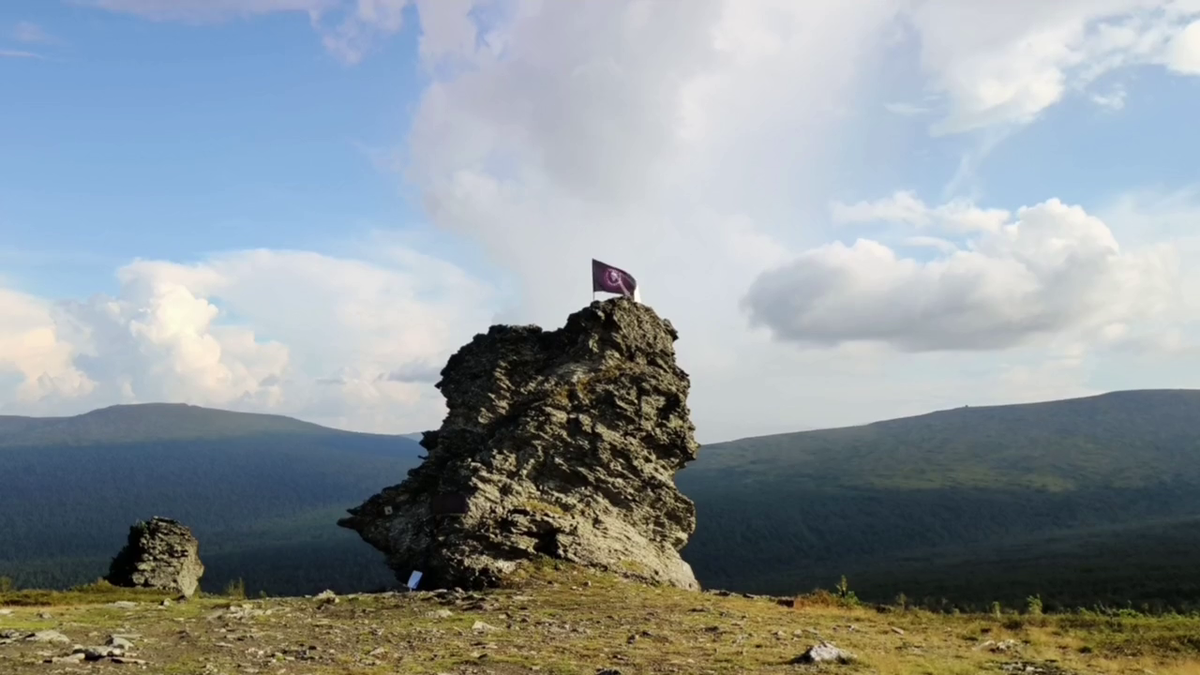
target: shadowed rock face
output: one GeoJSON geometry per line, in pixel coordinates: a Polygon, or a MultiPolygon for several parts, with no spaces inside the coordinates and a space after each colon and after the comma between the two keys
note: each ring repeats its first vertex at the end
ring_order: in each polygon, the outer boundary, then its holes
{"type": "Polygon", "coordinates": [[[198,553],[199,544],[189,529],[176,521],[155,516],[148,522],[140,522],[131,527],[126,545],[112,561],[107,581],[115,586],[151,588],[174,591],[189,597],[193,595],[205,570],[198,553]]]}
{"type": "Polygon", "coordinates": [[[690,381],[674,360],[675,329],[650,308],[623,298],[596,302],[569,317],[563,329],[547,332],[536,326],[493,326],[450,357],[438,384],[449,410],[440,429],[423,434],[428,457],[403,483],[384,489],[339,521],[386,554],[389,565],[403,581],[413,569],[423,571],[422,587],[482,588],[499,584],[522,564],[540,554],[618,573],[644,581],[698,589],[692,570],[678,554],[695,528],[695,506],[674,487],[673,474],[696,457],[698,447],[686,402],[690,381]]]}

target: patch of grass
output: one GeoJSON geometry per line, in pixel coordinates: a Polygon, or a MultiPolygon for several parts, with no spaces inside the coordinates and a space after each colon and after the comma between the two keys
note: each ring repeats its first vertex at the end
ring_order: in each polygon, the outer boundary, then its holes
{"type": "Polygon", "coordinates": [[[1200,617],[1103,616],[1095,614],[1052,617],[1053,622],[1061,628],[1065,634],[1080,637],[1093,652],[1115,656],[1140,656],[1163,655],[1200,657],[1200,617]]]}
{"type": "Polygon", "coordinates": [[[640,575],[645,575],[648,571],[645,565],[637,561],[626,559],[619,562],[619,566],[625,571],[631,574],[640,575]]]}
{"type": "Polygon", "coordinates": [[[156,602],[175,597],[172,592],[148,589],[116,587],[102,579],[90,584],[78,586],[65,591],[34,589],[10,590],[6,592],[0,592],[0,606],[48,606],[102,604],[120,601],[128,601],[148,603],[156,602]]]}
{"type": "MultiPolygon", "coordinates": [[[[638,583],[546,558],[524,565],[520,585],[456,598],[425,593],[350,596],[337,603],[316,603],[304,598],[274,598],[252,601],[254,616],[220,615],[231,604],[227,598],[209,598],[163,608],[146,605],[132,611],[92,605],[53,610],[55,627],[74,639],[88,631],[120,630],[144,635],[144,654],[161,673],[199,672],[207,662],[233,673],[244,667],[264,671],[300,650],[315,646],[310,659],[290,665],[287,670],[322,675],[338,673],[462,673],[591,675],[605,668],[638,673],[788,674],[800,672],[789,662],[818,641],[827,640],[856,655],[856,663],[834,669],[848,675],[963,675],[996,672],[1006,663],[1046,664],[1054,659],[1065,672],[1122,675],[1150,670],[1158,675],[1200,675],[1200,651],[1191,636],[1200,636],[1200,617],[1160,618],[1090,614],[997,617],[984,613],[954,616],[915,608],[885,613],[825,590],[798,597],[793,609],[766,598],[726,597],[638,583]],[[231,623],[239,635],[253,626],[259,637],[231,651],[231,623]],[[1010,640],[1018,645],[998,653],[987,646],[1010,640]],[[475,621],[485,622],[496,630],[476,631],[475,621]],[[452,615],[440,618],[434,612],[445,607],[452,615]]],[[[46,672],[35,660],[21,660],[39,647],[12,644],[0,651],[0,673],[22,675],[46,672]]],[[[37,610],[21,607],[14,616],[0,618],[0,627],[34,621],[37,610]]]]}
{"type": "Polygon", "coordinates": [[[820,589],[810,593],[800,595],[795,598],[795,607],[800,608],[851,608],[856,607],[860,604],[855,600],[852,601],[824,589],[820,589]]]}

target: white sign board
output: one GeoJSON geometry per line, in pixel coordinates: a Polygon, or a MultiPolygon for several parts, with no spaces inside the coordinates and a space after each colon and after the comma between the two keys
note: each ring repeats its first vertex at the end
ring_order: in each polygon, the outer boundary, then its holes
{"type": "Polygon", "coordinates": [[[422,574],[420,571],[416,571],[414,570],[411,574],[407,582],[407,586],[411,591],[416,589],[422,574]]]}

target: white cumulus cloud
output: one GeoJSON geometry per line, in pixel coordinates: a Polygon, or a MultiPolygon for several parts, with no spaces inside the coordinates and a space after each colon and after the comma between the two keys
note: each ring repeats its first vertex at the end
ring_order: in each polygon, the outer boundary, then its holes
{"type": "Polygon", "coordinates": [[[846,131],[844,110],[860,97],[860,74],[897,8],[885,0],[854,0],[842,3],[798,3],[787,1],[688,0],[514,3],[507,13],[478,18],[479,3],[418,4],[423,27],[428,6],[438,6],[437,33],[422,49],[434,81],[424,92],[408,139],[406,178],[419,189],[433,224],[482,246],[493,262],[515,273],[520,298],[500,319],[554,326],[591,299],[589,260],[594,257],[630,270],[642,285],[642,298],[681,330],[680,362],[694,376],[691,402],[703,434],[730,434],[733,417],[748,424],[780,413],[751,393],[779,363],[761,349],[767,338],[747,331],[737,308],[738,297],[761,269],[784,260],[791,231],[785,226],[798,210],[824,203],[838,167],[837,138],[846,131]]]}
{"type": "MultiPolygon", "coordinates": [[[[1136,328],[1175,294],[1171,250],[1118,248],[1102,221],[1053,200],[1014,213],[957,199],[932,207],[903,190],[881,200],[835,205],[837,229],[824,226],[829,197],[852,167],[838,151],[866,120],[854,114],[873,93],[862,88],[898,18],[916,26],[925,71],[945,121],[958,130],[1031,119],[1073,87],[1085,87],[1116,53],[1122,65],[1159,57],[1168,41],[1138,27],[1132,43],[1095,23],[1142,10],[1113,2],[1031,3],[1008,9],[992,3],[853,1],[834,3],[699,0],[692,2],[513,3],[508,14],[478,18],[479,3],[419,3],[425,63],[434,80],[422,97],[405,150],[407,179],[419,189],[434,225],[476,243],[519,279],[519,300],[501,319],[555,325],[588,298],[587,260],[593,257],[630,269],[643,285],[643,299],[680,328],[679,360],[694,379],[691,402],[702,438],[752,431],[870,419],[874,410],[920,412],[975,393],[967,402],[1028,400],[1019,387],[1045,372],[1075,379],[1036,391],[1083,391],[1089,370],[1038,350],[1069,353],[1121,320],[1136,328]],[[889,243],[827,244],[850,227],[882,222],[906,231],[889,243]],[[944,355],[944,349],[973,350],[971,385],[957,379],[965,361],[944,355]],[[863,343],[910,350],[904,365],[863,343]],[[752,287],[747,303],[758,319],[749,327],[738,304],[752,287]]],[[[1173,31],[1183,26],[1178,14],[1153,20],[1173,31]]]]}
{"type": "MultiPolygon", "coordinates": [[[[1082,91],[1103,75],[1125,67],[1154,64],[1182,73],[1197,74],[1197,21],[1200,17],[1200,7],[1189,0],[1015,0],[998,4],[989,0],[927,0],[915,3],[907,16],[919,38],[920,60],[934,90],[946,97],[946,114],[930,128],[937,134],[958,133],[994,125],[1027,124],[1072,91],[1082,91]]],[[[1119,99],[1104,94],[1101,99],[1111,105],[1119,99]]]]}
{"type": "Polygon", "coordinates": [[[903,224],[920,228],[952,233],[997,232],[1009,221],[1010,212],[1000,209],[980,209],[967,199],[958,199],[931,209],[911,191],[898,191],[890,197],[870,202],[864,201],[853,204],[835,202],[831,208],[831,216],[835,223],[856,224],[875,222],[885,222],[903,224]]]}
{"type": "Polygon", "coordinates": [[[1167,49],[1167,66],[1174,71],[1190,75],[1200,75],[1200,19],[1190,23],[1171,40],[1167,49]]]}
{"type": "Polygon", "coordinates": [[[18,390],[0,393],[11,411],[38,411],[53,397],[74,399],[64,410],[78,411],[119,402],[181,401],[201,405],[289,414],[336,426],[383,431],[407,431],[439,422],[443,402],[422,369],[444,360],[490,320],[491,291],[455,266],[402,247],[378,246],[373,260],[338,258],[309,252],[259,250],[228,253],[188,265],[162,261],[138,261],[119,269],[120,294],[52,304],[8,292],[0,295],[8,327],[0,333],[0,365],[22,374],[18,390]]]}
{"type": "MultiPolygon", "coordinates": [[[[1082,209],[1053,199],[1018,211],[1013,222],[996,229],[988,229],[970,240],[967,248],[929,259],[904,258],[882,243],[861,238],[850,246],[835,243],[806,251],[790,262],[759,276],[743,301],[755,323],[769,327],[780,339],[804,343],[827,344],[849,341],[878,341],[906,351],[999,349],[1019,346],[1033,338],[1069,334],[1093,338],[1113,324],[1153,318],[1178,306],[1178,259],[1170,245],[1123,252],[1108,226],[1082,209]]],[[[938,209],[914,209],[909,219],[918,223],[934,216],[938,209]]]]}
{"type": "Polygon", "coordinates": [[[860,421],[965,403],[1005,402],[1085,389],[1096,345],[1139,344],[1149,324],[1174,329],[1180,247],[1162,248],[1053,199],[1021,210],[982,208],[962,198],[931,206],[910,192],[832,206],[830,196],[851,190],[864,161],[892,161],[889,155],[854,156],[871,122],[921,112],[946,133],[1027,123],[1075,90],[1103,98],[1118,89],[1090,90],[1100,76],[1129,65],[1154,64],[1187,72],[1193,9],[1167,0],[955,1],[627,0],[535,1],[383,0],[86,0],[150,18],[197,21],[289,12],[308,16],[331,52],[352,63],[401,30],[413,6],[419,21],[421,67],[428,83],[416,102],[403,147],[391,154],[431,224],[512,276],[515,295],[502,296],[452,264],[399,248],[364,259],[285,251],[242,251],[191,262],[141,261],[123,268],[116,297],[81,300],[54,313],[55,340],[67,345],[66,365],[96,383],[88,401],[168,396],[284,413],[355,428],[405,431],[437,422],[442,402],[430,383],[448,353],[494,321],[557,325],[591,299],[589,261],[593,256],[632,271],[644,300],[680,328],[679,359],[692,378],[691,404],[702,440],[860,421]],[[872,91],[897,24],[911,26],[927,94],[872,91]],[[834,245],[846,232],[882,224],[895,236],[834,245]]]}
{"type": "MultiPolygon", "coordinates": [[[[7,392],[9,398],[29,404],[48,399],[56,401],[88,395],[96,384],[74,365],[75,347],[60,338],[57,332],[51,304],[40,299],[0,287],[0,374],[16,375],[14,390],[7,392]]],[[[0,405],[4,404],[4,398],[0,398],[0,405]]]]}

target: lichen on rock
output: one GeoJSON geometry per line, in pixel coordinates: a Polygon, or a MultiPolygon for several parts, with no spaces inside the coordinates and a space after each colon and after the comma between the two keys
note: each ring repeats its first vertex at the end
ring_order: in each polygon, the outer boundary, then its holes
{"type": "Polygon", "coordinates": [[[689,565],[678,555],[695,528],[695,505],[675,488],[674,474],[698,455],[687,403],[690,379],[675,361],[676,330],[649,307],[623,298],[595,302],[570,316],[563,328],[548,332],[537,326],[493,326],[449,358],[437,386],[445,397],[448,411],[440,429],[424,433],[421,443],[429,455],[402,483],[386,488],[338,521],[384,553],[400,580],[420,569],[423,587],[483,588],[500,584],[525,563],[542,555],[647,581],[697,590],[698,584],[689,565]]]}
{"type": "Polygon", "coordinates": [[[189,528],[172,519],[155,517],[147,522],[138,522],[130,528],[127,544],[112,561],[106,581],[117,586],[160,589],[176,592],[188,597],[194,594],[204,573],[204,567],[199,557],[199,544],[189,528]]]}

